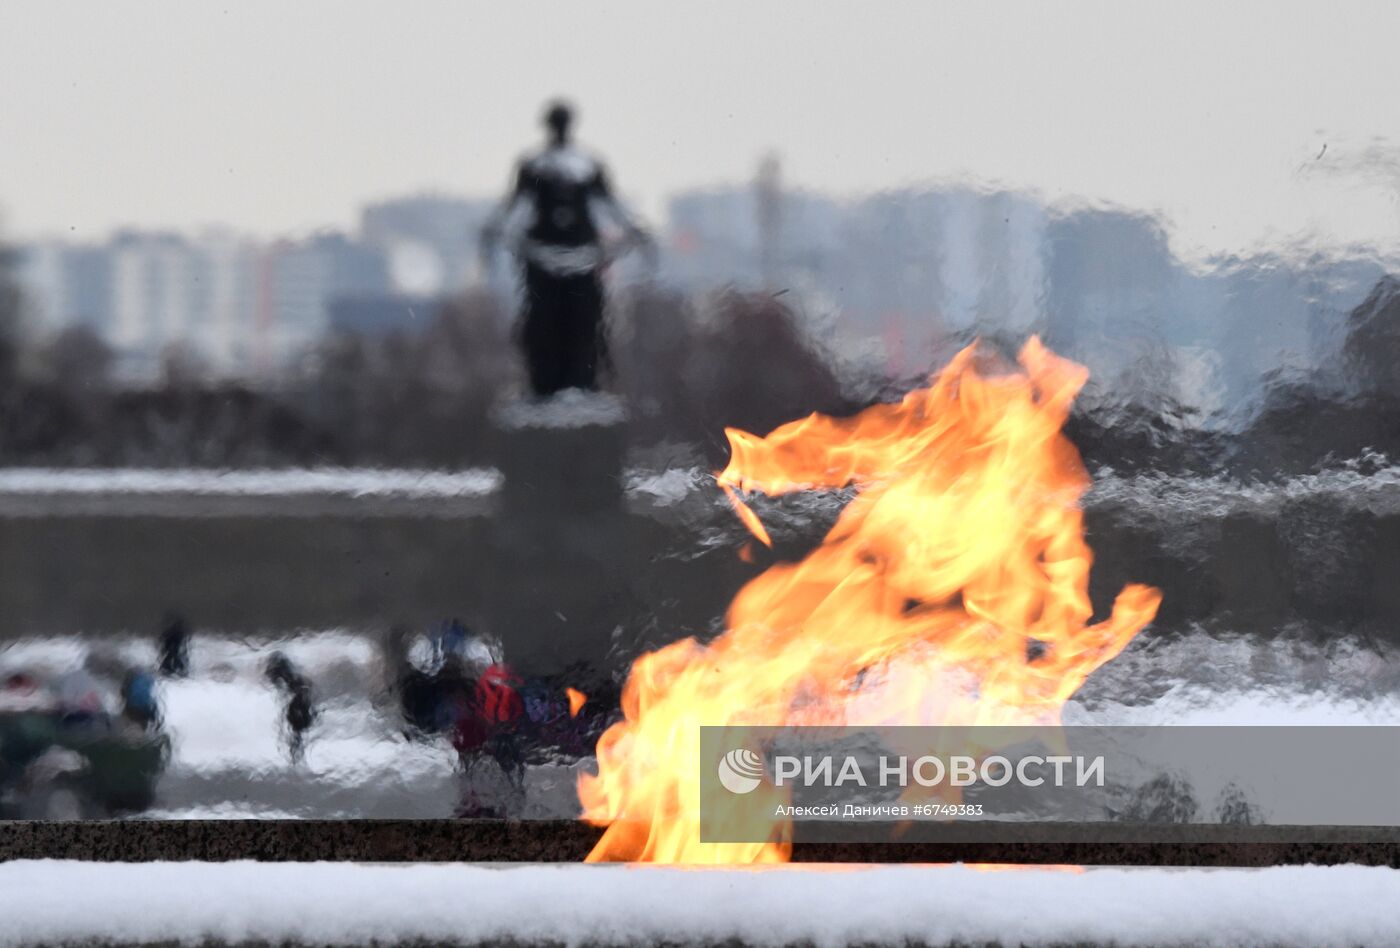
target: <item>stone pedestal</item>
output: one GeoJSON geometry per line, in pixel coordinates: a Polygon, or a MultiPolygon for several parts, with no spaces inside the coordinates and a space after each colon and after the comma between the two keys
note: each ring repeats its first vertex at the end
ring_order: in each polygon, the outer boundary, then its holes
{"type": "Polygon", "coordinates": [[[629,571],[636,569],[631,519],[623,511],[623,469],[626,415],[619,400],[607,395],[567,392],[543,402],[515,401],[499,405],[492,415],[492,462],[504,478],[490,532],[483,602],[490,627],[503,642],[509,661],[523,672],[556,672],[576,661],[595,665],[608,653],[614,629],[635,607],[628,601],[629,571]]]}
{"type": "Polygon", "coordinates": [[[620,401],[612,396],[569,391],[542,402],[515,401],[502,404],[493,413],[491,457],[504,477],[501,499],[503,516],[545,520],[574,514],[621,510],[623,495],[623,465],[626,442],[626,416],[620,401]]]}

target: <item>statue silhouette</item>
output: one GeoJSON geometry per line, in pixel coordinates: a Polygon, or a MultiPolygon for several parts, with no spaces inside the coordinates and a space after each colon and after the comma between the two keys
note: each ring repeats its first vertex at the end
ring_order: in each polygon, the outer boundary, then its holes
{"type": "Polygon", "coordinates": [[[598,368],[604,353],[602,322],[604,299],[600,273],[616,250],[633,243],[649,248],[651,240],[613,195],[603,164],[571,143],[572,111],[566,103],[554,102],[543,115],[548,138],[545,147],[520,161],[513,188],[482,229],[481,246],[488,259],[498,244],[504,225],[520,208],[530,211],[523,233],[512,245],[523,270],[524,304],[518,339],[527,361],[531,388],[537,396],[548,396],[566,388],[596,389],[598,368]],[[610,215],[623,232],[623,240],[609,248],[600,229],[599,212],[610,215]]]}

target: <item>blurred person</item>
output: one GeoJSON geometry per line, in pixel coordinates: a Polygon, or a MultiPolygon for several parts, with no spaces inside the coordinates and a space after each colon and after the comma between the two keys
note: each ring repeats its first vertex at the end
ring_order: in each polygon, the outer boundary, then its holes
{"type": "Polygon", "coordinates": [[[189,641],[191,633],[185,620],[180,615],[172,614],[166,618],[159,640],[160,663],[159,668],[161,675],[167,677],[186,677],[189,672],[189,641]]]}
{"type": "Polygon", "coordinates": [[[511,788],[520,797],[524,796],[526,749],[521,728],[526,724],[524,703],[521,696],[522,680],[503,662],[498,660],[484,669],[476,680],[468,700],[456,702],[458,714],[452,730],[452,741],[458,755],[465,782],[463,798],[456,814],[460,817],[493,815],[488,807],[481,806],[472,776],[477,763],[487,758],[494,761],[511,788]]]}
{"type": "Polygon", "coordinates": [[[406,726],[406,735],[411,738],[417,738],[438,732],[442,725],[439,681],[436,673],[425,671],[409,663],[404,666],[400,673],[396,684],[402,717],[406,726]]]}
{"type": "Polygon", "coordinates": [[[433,634],[412,636],[399,626],[391,630],[386,645],[387,660],[392,668],[391,690],[399,705],[405,726],[405,735],[411,739],[418,739],[450,730],[461,716],[460,705],[469,700],[476,683],[467,653],[470,634],[458,620],[447,620],[433,634]]]}
{"type": "Polygon", "coordinates": [[[122,717],[142,730],[158,730],[162,723],[159,703],[156,694],[156,680],[154,674],[144,669],[129,669],[123,678],[121,687],[122,717]]]}
{"type": "Polygon", "coordinates": [[[29,765],[46,751],[54,741],[56,718],[56,704],[52,691],[44,686],[35,676],[25,671],[12,671],[0,683],[0,811],[8,815],[29,765]]]}
{"type": "Polygon", "coordinates": [[[444,660],[451,655],[465,655],[470,633],[466,626],[456,618],[443,622],[439,629],[436,641],[436,648],[439,658],[444,660]]]}
{"type": "Polygon", "coordinates": [[[437,730],[437,689],[433,674],[414,661],[413,646],[422,640],[422,636],[415,636],[403,626],[395,624],[388,629],[383,642],[383,689],[388,702],[396,706],[404,724],[404,736],[410,739],[419,739],[437,730]]]}
{"type": "Polygon", "coordinates": [[[527,681],[519,690],[523,706],[522,725],[524,751],[527,755],[569,753],[576,747],[579,719],[571,711],[567,694],[553,680],[538,678],[527,681]]]}
{"type": "Polygon", "coordinates": [[[524,232],[513,248],[523,271],[524,305],[517,336],[527,363],[530,386],[535,396],[544,398],[568,388],[596,390],[598,366],[606,357],[603,317],[604,295],[600,274],[610,259],[600,228],[599,210],[606,212],[623,231],[625,242],[651,249],[651,239],[614,196],[604,165],[572,144],[573,109],[560,100],[548,106],[543,117],[547,135],[546,147],[520,161],[512,191],[488,220],[481,233],[482,254],[489,260],[500,238],[504,224],[521,208],[530,212],[524,232]]]}
{"type": "Polygon", "coordinates": [[[519,690],[525,717],[534,727],[545,730],[568,716],[567,702],[561,701],[548,681],[530,680],[519,690]]]}
{"type": "MultiPolygon", "coordinates": [[[[113,717],[115,683],[109,680],[101,656],[90,652],[83,664],[62,673],[46,684],[23,672],[10,675],[0,685],[0,813],[11,819],[75,819],[90,816],[106,816],[145,809],[154,801],[155,785],[169,758],[169,739],[161,733],[153,693],[128,674],[122,682],[122,714],[113,717]]],[[[147,671],[134,673],[154,684],[154,675],[147,671]]]]}
{"type": "Polygon", "coordinates": [[[460,653],[449,653],[442,661],[432,677],[434,688],[434,730],[439,731],[450,731],[462,720],[465,708],[469,706],[478,683],[466,661],[460,653]]]}
{"type": "Polygon", "coordinates": [[[486,722],[489,732],[486,747],[487,752],[519,791],[523,792],[525,760],[521,729],[524,719],[524,707],[520,692],[522,682],[506,664],[500,663],[488,667],[479,678],[476,686],[475,699],[478,715],[486,722]]]}
{"type": "Polygon", "coordinates": [[[10,713],[51,712],[55,707],[53,696],[34,675],[25,671],[15,671],[7,674],[0,683],[0,713],[10,713]]]}
{"type": "Polygon", "coordinates": [[[309,682],[280,650],[269,657],[266,668],[266,677],[285,696],[286,702],[284,710],[285,735],[292,764],[299,764],[304,760],[306,734],[314,723],[317,715],[309,682]]]}
{"type": "Polygon", "coordinates": [[[84,663],[57,676],[50,686],[56,703],[59,723],[66,728],[101,728],[111,723],[107,699],[108,689],[93,672],[91,665],[86,659],[84,663]]]}

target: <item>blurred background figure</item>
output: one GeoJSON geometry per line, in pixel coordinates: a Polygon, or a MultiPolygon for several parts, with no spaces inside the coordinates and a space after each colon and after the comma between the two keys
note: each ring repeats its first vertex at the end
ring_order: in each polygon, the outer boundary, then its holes
{"type": "Polygon", "coordinates": [[[542,150],[521,160],[513,190],[482,228],[482,251],[489,261],[508,220],[521,210],[529,214],[522,237],[512,243],[523,270],[524,308],[518,331],[527,364],[530,384],[535,396],[546,397],[567,388],[596,390],[598,367],[607,357],[602,323],[604,300],[601,273],[613,252],[632,244],[650,248],[650,238],[614,196],[604,165],[572,144],[573,109],[566,103],[554,102],[543,113],[548,142],[542,150]],[[599,211],[611,217],[622,232],[622,241],[610,248],[604,240],[599,211]]]}
{"type": "Polygon", "coordinates": [[[444,661],[450,656],[454,655],[467,657],[467,650],[472,641],[470,631],[460,620],[452,619],[442,623],[438,629],[434,644],[436,652],[436,657],[439,662],[444,661]]]}
{"type": "Polygon", "coordinates": [[[478,765],[488,760],[493,761],[506,782],[506,791],[518,802],[523,800],[528,737],[522,730],[525,723],[521,692],[524,682],[505,662],[503,648],[498,640],[476,635],[466,640],[460,653],[449,656],[448,661],[476,673],[462,690],[454,693],[451,703],[452,715],[450,738],[457,755],[463,779],[462,796],[456,815],[460,817],[501,817],[509,814],[510,799],[483,796],[482,789],[489,785],[478,772],[478,765]]]}
{"type": "Polygon", "coordinates": [[[92,649],[75,663],[70,657],[9,671],[0,676],[0,819],[73,819],[116,816],[150,808],[169,755],[170,741],[164,733],[154,690],[154,676],[148,671],[115,667],[112,657],[92,649]]]}
{"type": "Polygon", "coordinates": [[[49,711],[53,708],[53,697],[44,689],[34,675],[26,671],[17,671],[6,674],[0,684],[0,712],[12,712],[49,711]]]}
{"type": "Polygon", "coordinates": [[[143,731],[158,729],[161,723],[161,717],[156,690],[155,676],[147,669],[133,668],[128,670],[123,678],[121,687],[122,717],[143,731]]]}
{"type": "Polygon", "coordinates": [[[189,648],[190,630],[183,617],[175,614],[167,615],[159,640],[160,662],[159,666],[160,674],[166,677],[187,677],[189,670],[189,648]]]}
{"type": "Polygon", "coordinates": [[[46,728],[35,726],[36,722],[46,721],[55,711],[55,703],[52,693],[29,671],[15,671],[5,675],[0,684],[0,795],[19,781],[24,769],[48,744],[48,733],[46,728]]]}
{"type": "Polygon", "coordinates": [[[57,676],[51,686],[57,703],[60,724],[68,728],[104,728],[110,723],[109,712],[105,696],[106,688],[94,673],[91,658],[87,657],[83,663],[57,676]]]}
{"type": "Polygon", "coordinates": [[[390,689],[403,720],[405,735],[411,739],[422,739],[449,730],[460,715],[459,708],[470,699],[476,684],[467,654],[470,646],[469,633],[463,624],[454,619],[445,621],[430,635],[411,635],[401,627],[391,628],[386,641],[386,666],[392,669],[390,689]]]}
{"type": "Polygon", "coordinates": [[[266,671],[267,679],[284,695],[284,735],[291,761],[296,765],[304,760],[306,734],[314,723],[316,714],[310,683],[281,651],[273,653],[267,662],[266,671]]]}
{"type": "Polygon", "coordinates": [[[392,642],[399,651],[391,658],[395,671],[393,689],[403,720],[406,736],[416,739],[439,732],[443,724],[440,714],[440,669],[425,668],[414,662],[409,637],[403,629],[395,629],[392,642]]]}

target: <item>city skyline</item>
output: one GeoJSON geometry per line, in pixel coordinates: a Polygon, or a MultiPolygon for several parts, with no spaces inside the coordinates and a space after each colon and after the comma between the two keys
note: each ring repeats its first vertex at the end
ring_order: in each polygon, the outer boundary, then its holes
{"type": "MultiPolygon", "coordinates": [[[[777,292],[821,346],[892,378],[916,375],[938,360],[941,348],[968,334],[1041,334],[1104,378],[1132,389],[1143,370],[1184,380],[1183,396],[1204,409],[1239,401],[1270,368],[1316,369],[1333,354],[1347,314],[1384,272],[1374,258],[1235,257],[1201,269],[1175,255],[1160,220],[1131,210],[1101,208],[1056,212],[1024,195],[951,188],[876,194],[854,202],[783,188],[780,168],[768,162],[746,186],[678,193],[668,203],[657,275],[664,292],[680,291],[704,309],[709,290],[728,288],[777,292]]],[[[338,332],[370,337],[426,331],[439,307],[472,285],[486,286],[499,300],[511,291],[514,269],[504,264],[482,269],[474,237],[491,203],[446,195],[410,195],[362,207],[357,228],[292,240],[129,231],[100,244],[59,241],[20,244],[20,277],[35,305],[36,328],[50,334],[77,324],[93,330],[114,350],[122,376],[132,381],[159,377],[172,353],[196,356],[208,372],[243,377],[274,377],[338,332]]],[[[624,284],[643,273],[633,268],[620,274],[624,284]]]]}

